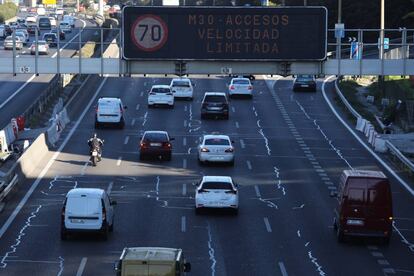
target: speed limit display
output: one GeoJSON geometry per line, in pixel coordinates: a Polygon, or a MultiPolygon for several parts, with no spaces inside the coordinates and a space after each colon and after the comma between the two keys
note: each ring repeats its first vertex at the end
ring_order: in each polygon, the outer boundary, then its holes
{"type": "Polygon", "coordinates": [[[146,14],[141,16],[136,19],[131,29],[131,37],[134,43],[140,50],[148,52],[154,52],[163,47],[167,40],[168,36],[168,29],[167,25],[160,17],[153,15],[146,14]]]}

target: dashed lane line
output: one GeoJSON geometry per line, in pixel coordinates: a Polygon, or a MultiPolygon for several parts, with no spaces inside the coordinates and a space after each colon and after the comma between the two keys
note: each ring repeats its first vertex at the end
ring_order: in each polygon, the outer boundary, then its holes
{"type": "Polygon", "coordinates": [[[76,276],[82,276],[83,273],[87,262],[87,257],[83,257],[77,271],[76,276]]]}
{"type": "Polygon", "coordinates": [[[252,170],[252,165],[250,161],[248,160],[247,159],[246,163],[249,170],[252,170]]]}
{"type": "Polygon", "coordinates": [[[129,140],[129,136],[126,136],[124,141],[124,145],[127,145],[129,140]]]}
{"type": "Polygon", "coordinates": [[[283,276],[288,276],[288,275],[287,271],[283,262],[280,262],[278,263],[280,271],[282,275],[283,276]]]}
{"type": "Polygon", "coordinates": [[[271,233],[272,231],[272,229],[270,225],[269,221],[267,217],[264,217],[264,221],[267,232],[271,233]]]}
{"type": "Polygon", "coordinates": [[[185,233],[186,231],[186,218],[187,217],[183,216],[181,218],[181,232],[185,233]]]}

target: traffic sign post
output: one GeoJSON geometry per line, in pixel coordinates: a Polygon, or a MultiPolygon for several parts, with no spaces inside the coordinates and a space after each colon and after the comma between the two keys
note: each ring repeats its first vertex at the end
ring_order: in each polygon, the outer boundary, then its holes
{"type": "Polygon", "coordinates": [[[352,43],[351,41],[350,58],[350,59],[354,59],[359,60],[362,58],[362,54],[363,44],[360,42],[353,41],[352,43]]]}
{"type": "Polygon", "coordinates": [[[323,7],[297,7],[281,8],[259,7],[162,7],[128,6],[123,9],[122,36],[123,58],[129,60],[198,60],[257,61],[285,61],[290,60],[307,61],[322,60],[326,59],[327,45],[327,10],[323,7]]]}

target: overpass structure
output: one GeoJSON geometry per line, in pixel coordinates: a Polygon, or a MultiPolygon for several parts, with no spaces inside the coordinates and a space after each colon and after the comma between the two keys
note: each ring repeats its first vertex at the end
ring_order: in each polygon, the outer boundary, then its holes
{"type": "MultiPolygon", "coordinates": [[[[123,12],[123,27],[118,29],[101,29],[94,32],[101,38],[95,45],[102,52],[108,47],[113,48],[114,55],[89,58],[83,57],[81,52],[75,57],[63,57],[59,55],[55,58],[41,57],[37,54],[32,56],[19,55],[15,48],[8,57],[0,57],[0,73],[27,74],[106,74],[125,76],[133,74],[174,74],[178,75],[193,74],[247,74],[290,75],[301,74],[324,75],[414,75],[414,60],[410,50],[414,45],[413,36],[414,30],[408,29],[367,30],[361,29],[339,30],[327,29],[327,10],[322,7],[294,8],[232,8],[214,7],[200,8],[176,7],[170,8],[126,7],[123,12]],[[114,40],[109,43],[104,41],[104,33],[113,32],[114,40]],[[227,9],[224,17],[222,9],[227,9]],[[378,37],[385,37],[382,42],[378,37]]],[[[79,40],[72,43],[79,50],[86,41],[82,41],[82,32],[88,31],[86,28],[80,31],[79,40]]],[[[57,48],[61,47],[58,40],[57,48]]]]}

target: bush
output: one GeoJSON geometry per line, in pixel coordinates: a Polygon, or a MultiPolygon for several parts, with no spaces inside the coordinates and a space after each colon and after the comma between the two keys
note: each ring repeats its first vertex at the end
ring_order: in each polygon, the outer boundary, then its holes
{"type": "Polygon", "coordinates": [[[7,20],[11,18],[15,17],[18,11],[18,7],[13,3],[6,3],[0,5],[0,23],[4,23],[7,20]]]}

